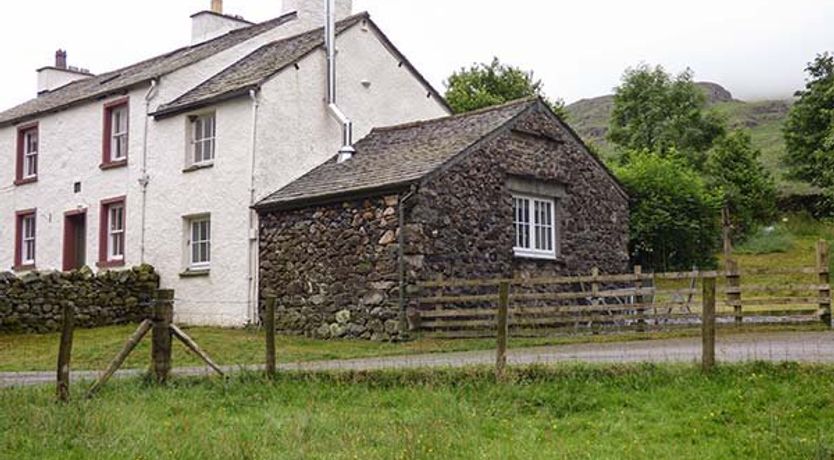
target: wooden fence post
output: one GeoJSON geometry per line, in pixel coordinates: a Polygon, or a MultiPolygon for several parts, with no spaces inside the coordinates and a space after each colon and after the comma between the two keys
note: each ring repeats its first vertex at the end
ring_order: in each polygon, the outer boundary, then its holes
{"type": "Polygon", "coordinates": [[[642,265],[635,265],[634,270],[635,280],[634,284],[636,293],[634,303],[638,304],[637,312],[638,316],[637,328],[637,332],[646,332],[646,322],[644,317],[645,313],[645,309],[643,305],[645,304],[645,299],[641,292],[643,287],[642,278],[642,265]]]}
{"type": "Polygon", "coordinates": [[[727,303],[733,306],[735,317],[735,322],[737,326],[743,325],[742,297],[741,288],[740,273],[737,261],[728,257],[725,261],[725,268],[726,286],[727,290],[726,295],[727,303]]]}
{"type": "Polygon", "coordinates": [[[173,320],[173,312],[174,290],[158,290],[153,310],[152,348],[151,352],[152,358],[152,369],[156,382],[160,384],[165,383],[168,379],[171,368],[172,346],[172,337],[171,324],[173,320]]]}
{"type": "Polygon", "coordinates": [[[59,401],[64,402],[69,401],[70,375],[70,366],[74,327],[75,325],[75,304],[66,300],[63,304],[63,324],[57,366],[57,397],[59,401]]]}
{"type": "Polygon", "coordinates": [[[715,312],[716,304],[716,279],[713,277],[703,277],[703,297],[702,320],[702,366],[704,371],[710,371],[715,365],[715,355],[716,321],[715,312]]]}
{"type": "Polygon", "coordinates": [[[496,377],[503,380],[507,361],[506,354],[507,350],[509,327],[508,319],[509,301],[509,282],[501,282],[499,286],[499,298],[497,322],[497,344],[496,367],[496,377]]]}
{"type": "Polygon", "coordinates": [[[270,378],[274,377],[276,370],[275,326],[275,308],[277,300],[276,295],[272,292],[265,294],[265,309],[263,313],[263,323],[265,328],[266,346],[266,375],[270,378]]]}
{"type": "Polygon", "coordinates": [[[819,298],[819,307],[824,318],[827,313],[830,327],[834,327],[834,315],[831,308],[831,290],[829,285],[830,281],[829,266],[829,245],[827,241],[822,239],[817,242],[816,251],[816,257],[818,276],[819,290],[818,294],[819,298]]]}

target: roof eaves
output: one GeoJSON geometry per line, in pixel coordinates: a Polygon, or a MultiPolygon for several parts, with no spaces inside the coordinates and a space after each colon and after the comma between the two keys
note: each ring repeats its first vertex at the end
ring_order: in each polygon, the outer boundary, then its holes
{"type": "Polygon", "coordinates": [[[319,205],[330,204],[346,200],[350,200],[396,192],[407,188],[414,184],[418,183],[420,179],[413,179],[409,180],[399,181],[380,186],[361,188],[343,192],[336,192],[298,198],[275,201],[268,201],[268,197],[250,207],[258,212],[266,212],[285,211],[319,205]]]}
{"type": "Polygon", "coordinates": [[[158,110],[150,115],[156,120],[160,120],[172,117],[178,114],[198,109],[246,95],[252,90],[257,90],[260,86],[256,84],[249,85],[208,98],[195,101],[196,102],[171,107],[166,109],[158,110]]]}

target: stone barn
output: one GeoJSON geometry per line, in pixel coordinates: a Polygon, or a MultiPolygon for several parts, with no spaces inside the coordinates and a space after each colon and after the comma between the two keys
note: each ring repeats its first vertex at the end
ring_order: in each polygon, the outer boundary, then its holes
{"type": "Polygon", "coordinates": [[[471,113],[377,129],[355,144],[354,156],[334,158],[257,203],[260,225],[260,288],[278,293],[277,325],[280,331],[318,337],[345,337],[378,340],[400,340],[408,329],[404,319],[417,281],[453,278],[566,275],[587,272],[595,266],[605,273],[627,270],[628,198],[622,187],[596,155],[540,99],[526,99],[471,113]]]}

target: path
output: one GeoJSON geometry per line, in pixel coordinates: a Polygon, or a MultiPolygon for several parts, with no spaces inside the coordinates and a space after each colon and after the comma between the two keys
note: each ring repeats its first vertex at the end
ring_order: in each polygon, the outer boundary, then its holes
{"type": "MultiPolygon", "coordinates": [[[[700,337],[688,338],[608,343],[592,343],[515,349],[508,352],[508,362],[512,365],[572,362],[614,363],[637,362],[697,362],[701,352],[700,337]]],[[[760,360],[767,361],[792,361],[812,363],[834,363],[834,332],[776,332],[735,335],[718,338],[716,353],[718,362],[734,362],[760,360]]],[[[459,367],[479,365],[492,365],[495,359],[493,351],[462,352],[309,362],[278,365],[280,370],[293,371],[369,370],[432,367],[459,367]]],[[[0,387],[43,384],[54,382],[55,372],[22,372],[18,373],[0,373],[0,387]]],[[[193,376],[210,375],[211,371],[207,368],[177,368],[172,372],[178,376],[193,376]]],[[[92,380],[100,374],[96,371],[76,371],[72,373],[72,380],[92,380]]],[[[259,370],[262,366],[224,366],[224,371],[231,373],[242,370],[259,370]]],[[[124,370],[116,373],[115,378],[122,378],[140,375],[144,370],[124,370]]]]}

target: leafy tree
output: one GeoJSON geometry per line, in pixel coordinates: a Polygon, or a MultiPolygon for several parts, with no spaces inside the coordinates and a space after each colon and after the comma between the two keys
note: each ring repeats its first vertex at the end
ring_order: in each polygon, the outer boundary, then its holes
{"type": "Polygon", "coordinates": [[[784,159],[790,176],[830,190],[834,188],[834,55],[823,53],[807,66],[808,77],[805,89],[795,93],[798,99],[789,113],[784,130],[786,145],[786,155],[784,159]]]}
{"type": "Polygon", "coordinates": [[[526,97],[536,96],[544,98],[554,111],[564,119],[566,114],[563,101],[559,100],[550,100],[544,95],[542,81],[534,78],[533,72],[525,71],[519,68],[503,64],[496,56],[490,64],[473,64],[469,69],[463,68],[451,75],[445,83],[447,88],[445,96],[452,109],[457,113],[467,112],[499,104],[526,97]]]}
{"type": "Polygon", "coordinates": [[[629,162],[629,152],[648,151],[664,156],[673,151],[679,152],[695,167],[700,170],[715,139],[723,135],[725,123],[715,112],[706,112],[706,96],[692,81],[693,74],[689,69],[675,77],[669,74],[660,66],[652,68],[644,64],[624,71],[621,85],[615,90],[614,105],[610,121],[609,140],[624,150],[623,161],[629,162]]]}
{"type": "Polygon", "coordinates": [[[629,163],[617,169],[617,174],[629,192],[632,201],[630,217],[630,235],[629,250],[634,261],[654,270],[687,270],[693,266],[712,267],[717,263],[714,255],[719,245],[721,232],[718,218],[722,204],[721,192],[710,191],[701,176],[688,165],[687,161],[672,149],[665,157],[644,151],[631,153],[629,163]]]}
{"type": "Polygon", "coordinates": [[[776,190],[774,179],[759,160],[761,152],[753,147],[749,134],[742,131],[735,131],[718,140],[705,165],[705,171],[708,183],[723,192],[724,203],[728,207],[734,228],[734,236],[741,240],[754,229],[757,223],[765,222],[772,218],[775,212],[776,190]]]}

